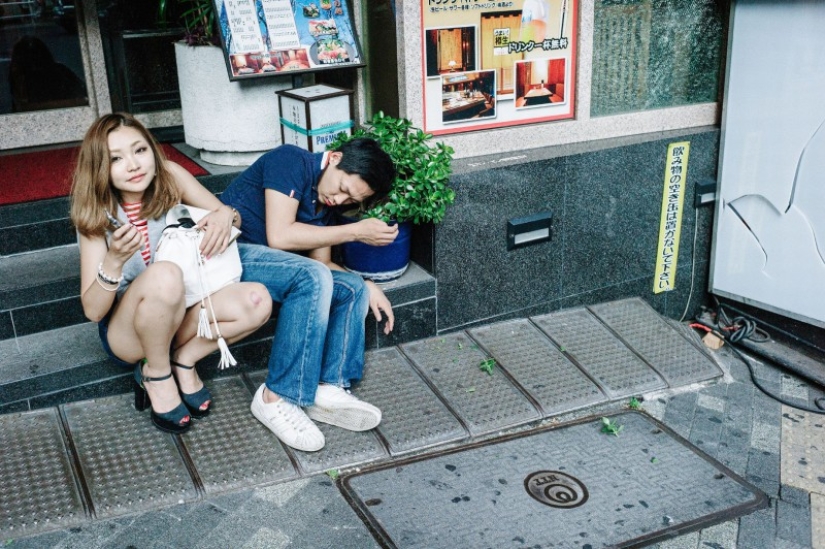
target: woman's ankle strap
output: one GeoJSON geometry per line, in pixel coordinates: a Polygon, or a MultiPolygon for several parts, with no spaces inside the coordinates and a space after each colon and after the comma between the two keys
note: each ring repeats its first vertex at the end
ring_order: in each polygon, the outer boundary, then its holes
{"type": "Polygon", "coordinates": [[[139,367],[140,376],[141,378],[141,382],[155,382],[164,381],[172,377],[172,372],[170,371],[167,375],[158,377],[151,377],[144,375],[143,371],[143,367],[146,363],[142,363],[139,367]]]}

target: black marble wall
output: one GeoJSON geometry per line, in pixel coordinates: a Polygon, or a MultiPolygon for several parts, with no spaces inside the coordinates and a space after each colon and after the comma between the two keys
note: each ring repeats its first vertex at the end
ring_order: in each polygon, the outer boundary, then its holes
{"type": "Polygon", "coordinates": [[[716,177],[720,131],[714,127],[617,139],[456,161],[452,183],[458,196],[443,222],[435,228],[429,241],[416,243],[422,255],[430,255],[427,245],[432,244],[433,271],[437,280],[437,328],[439,333],[487,322],[640,295],[662,313],[672,318],[691,317],[706,297],[713,205],[694,208],[695,182],[716,177]],[[690,141],[690,150],[675,290],[653,295],[653,287],[667,147],[671,142],[690,141]],[[553,213],[553,240],[506,251],[506,221],[546,211],[553,213]]]}

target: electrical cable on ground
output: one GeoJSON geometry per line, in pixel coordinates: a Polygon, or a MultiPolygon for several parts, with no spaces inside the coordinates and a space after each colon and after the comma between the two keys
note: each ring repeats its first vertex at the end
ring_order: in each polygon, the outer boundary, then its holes
{"type": "Polygon", "coordinates": [[[717,312],[712,320],[704,318],[713,314],[706,311],[689,326],[699,328],[709,332],[729,343],[729,347],[745,364],[749,371],[751,379],[755,386],[767,396],[790,407],[817,414],[825,415],[825,397],[819,397],[814,400],[817,409],[792,402],[780,395],[776,395],[764,386],[758,379],[754,372],[754,368],[750,358],[739,350],[735,344],[747,339],[756,342],[766,342],[770,340],[769,334],[757,326],[756,322],[741,316],[730,319],[722,306],[717,303],[717,312]]]}
{"type": "Polygon", "coordinates": [[[694,225],[694,230],[692,252],[691,265],[690,291],[685,306],[685,308],[678,322],[683,322],[687,315],[690,306],[694,291],[695,276],[696,268],[696,248],[698,233],[698,225],[699,209],[694,207],[695,212],[694,225]]]}

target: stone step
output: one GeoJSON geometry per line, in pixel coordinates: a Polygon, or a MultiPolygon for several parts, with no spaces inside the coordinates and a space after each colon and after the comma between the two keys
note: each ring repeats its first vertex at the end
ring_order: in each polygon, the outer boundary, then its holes
{"type": "MultiPolygon", "coordinates": [[[[54,249],[47,263],[39,252],[0,259],[1,265],[11,265],[19,269],[18,262],[39,268],[40,277],[17,277],[10,282],[5,275],[1,278],[3,285],[14,285],[17,294],[30,294],[34,300],[39,290],[48,300],[39,304],[3,312],[16,330],[18,318],[46,312],[67,321],[66,325],[25,334],[5,335],[0,342],[0,414],[46,407],[85,399],[124,393],[131,390],[131,375],[111,363],[101,348],[96,325],[83,319],[78,297],[63,297],[62,292],[77,293],[78,279],[64,281],[63,286],[53,281],[63,271],[58,267],[57,255],[76,278],[77,251],[76,246],[54,249]],[[71,321],[71,307],[77,306],[77,319],[71,321]]],[[[384,285],[384,291],[393,304],[397,328],[387,336],[370,313],[366,321],[366,350],[396,345],[435,334],[435,279],[417,265],[412,263],[402,279],[384,285]]],[[[260,369],[266,365],[277,320],[277,304],[272,318],[254,334],[232,347],[232,351],[239,363],[260,369]]],[[[227,373],[217,370],[218,358],[215,354],[200,361],[199,371],[204,379],[221,377],[227,373]]],[[[4,303],[12,303],[24,297],[9,297],[15,290],[6,288],[1,295],[4,303]]]]}
{"type": "MultiPolygon", "coordinates": [[[[79,253],[77,244],[19,254],[0,258],[0,340],[21,337],[87,322],[79,299],[79,253]]],[[[421,313],[410,317],[412,323],[402,329],[415,332],[407,338],[432,335],[420,321],[422,316],[435,318],[435,279],[418,266],[412,262],[407,272],[400,280],[384,285],[384,290],[394,307],[423,300],[432,300],[414,307],[421,313]]],[[[368,344],[372,341],[368,335],[368,344]]]]}
{"type": "MultiPolygon", "coordinates": [[[[82,400],[96,398],[129,392],[132,387],[132,373],[112,363],[101,347],[96,323],[88,322],[31,335],[0,341],[0,414],[42,408],[82,400]]],[[[258,369],[266,366],[276,320],[271,320],[259,330],[241,342],[232,346],[231,351],[239,363],[241,372],[249,364],[258,369]]],[[[198,363],[198,371],[203,379],[212,379],[239,372],[238,367],[223,372],[217,369],[218,356],[215,352],[198,363]]]]}
{"type": "Polygon", "coordinates": [[[4,339],[24,336],[86,322],[79,299],[79,253],[77,244],[7,256],[0,257],[0,337],[4,339]]]}
{"type": "MultiPolygon", "coordinates": [[[[33,202],[0,206],[0,257],[72,244],[76,243],[76,233],[69,219],[70,202],[68,197],[51,199],[33,202]]],[[[201,176],[197,178],[207,189],[219,195],[237,174],[236,169],[224,173],[201,176]]]]}
{"type": "Polygon", "coordinates": [[[69,220],[69,198],[59,198],[28,203],[0,206],[0,257],[42,249],[76,243],[75,232],[69,220]]]}

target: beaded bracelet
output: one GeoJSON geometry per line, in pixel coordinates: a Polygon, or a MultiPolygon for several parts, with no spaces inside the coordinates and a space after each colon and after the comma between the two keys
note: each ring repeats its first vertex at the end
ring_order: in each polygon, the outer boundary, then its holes
{"type": "Polygon", "coordinates": [[[112,278],[105,273],[103,269],[103,263],[101,262],[98,267],[98,277],[104,282],[114,285],[119,285],[124,278],[123,274],[116,278],[112,278]]]}
{"type": "Polygon", "coordinates": [[[114,285],[116,286],[110,288],[105,286],[104,283],[99,276],[95,278],[95,279],[98,285],[106,291],[109,292],[114,292],[118,290],[119,289],[119,285],[114,285]]]}

